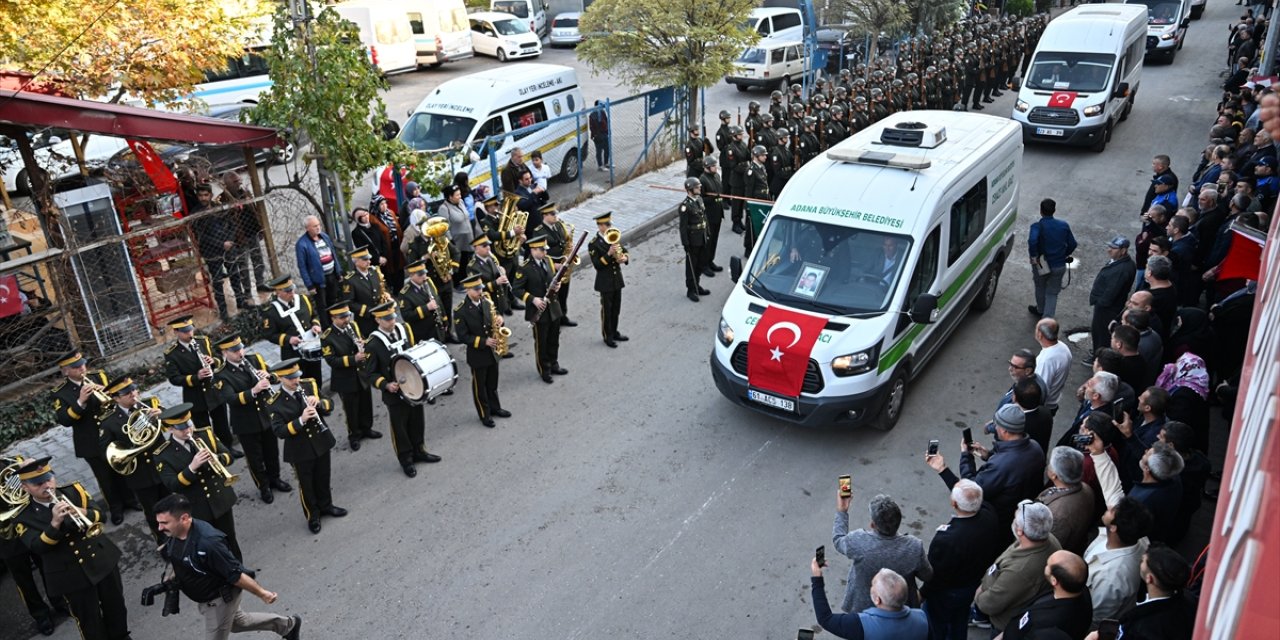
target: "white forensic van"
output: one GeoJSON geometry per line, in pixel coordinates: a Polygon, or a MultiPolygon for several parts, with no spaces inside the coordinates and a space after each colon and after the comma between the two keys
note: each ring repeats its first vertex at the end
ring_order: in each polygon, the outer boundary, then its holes
{"type": "Polygon", "coordinates": [[[1022,153],[1019,125],[1001,117],[945,111],[912,111],[892,115],[849,138],[803,166],[782,191],[769,214],[745,270],[736,256],[730,261],[735,284],[724,307],[709,362],[719,391],[738,405],[804,425],[893,427],[902,413],[908,382],[918,375],[972,307],[982,311],[992,306],[1004,261],[1012,249],[1022,153]],[[799,394],[787,396],[752,385],[749,362],[755,358],[781,359],[803,336],[792,323],[760,324],[766,313],[801,313],[825,322],[809,354],[799,394]]]}
{"type": "Polygon", "coordinates": [[[1119,122],[1127,119],[1138,91],[1146,51],[1147,15],[1144,5],[1110,4],[1088,4],[1077,7],[1050,22],[1041,36],[1025,79],[1015,81],[1019,92],[1011,117],[1021,124],[1025,141],[1091,146],[1096,152],[1104,150],[1119,122]]]}
{"type": "Polygon", "coordinates": [[[337,14],[358,27],[360,39],[367,49],[372,64],[385,76],[414,71],[417,67],[417,50],[411,25],[405,11],[399,6],[374,0],[349,0],[331,6],[337,14]]]}
{"type": "Polygon", "coordinates": [[[537,63],[519,63],[512,67],[496,68],[453,79],[439,85],[413,110],[397,137],[411,148],[421,152],[447,152],[451,149],[466,145],[472,152],[472,162],[465,169],[470,173],[472,186],[492,179],[489,155],[492,150],[499,169],[508,162],[512,148],[521,147],[527,157],[533,150],[540,150],[553,171],[564,181],[576,180],[589,147],[588,119],[585,113],[579,118],[567,118],[520,136],[511,136],[503,134],[582,111],[587,105],[582,96],[574,69],[566,66],[537,63]],[[491,150],[482,143],[490,136],[502,136],[500,146],[491,150]]]}
{"type": "Polygon", "coordinates": [[[1182,49],[1191,19],[1191,0],[1125,0],[1126,3],[1146,7],[1148,14],[1148,31],[1146,41],[1146,54],[1150,57],[1164,57],[1171,65],[1178,51],[1182,49]]]}

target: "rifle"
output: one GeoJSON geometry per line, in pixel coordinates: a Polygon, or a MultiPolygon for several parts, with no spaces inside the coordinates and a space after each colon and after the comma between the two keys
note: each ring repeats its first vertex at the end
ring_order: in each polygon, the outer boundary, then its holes
{"type": "MultiPolygon", "coordinates": [[[[567,258],[556,270],[551,279],[547,294],[544,298],[547,302],[548,307],[551,304],[550,299],[553,293],[558,291],[562,278],[569,268],[573,259],[578,253],[588,237],[588,233],[584,231],[575,244],[571,252],[567,254],[567,258]]],[[[531,320],[532,323],[537,323],[544,310],[536,310],[531,320]]]]}

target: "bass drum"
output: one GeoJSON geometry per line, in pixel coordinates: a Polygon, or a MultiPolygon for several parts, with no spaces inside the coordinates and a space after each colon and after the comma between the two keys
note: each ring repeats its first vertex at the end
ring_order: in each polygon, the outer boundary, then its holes
{"type": "Polygon", "coordinates": [[[453,388],[458,378],[458,369],[456,363],[443,344],[435,340],[427,340],[395,356],[392,361],[392,370],[400,389],[400,394],[405,401],[415,405],[433,402],[440,395],[453,388]]]}

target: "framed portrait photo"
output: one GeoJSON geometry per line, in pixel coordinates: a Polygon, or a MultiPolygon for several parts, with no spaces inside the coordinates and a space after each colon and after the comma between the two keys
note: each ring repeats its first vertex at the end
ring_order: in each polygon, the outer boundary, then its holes
{"type": "Polygon", "coordinates": [[[792,294],[813,299],[821,289],[829,272],[829,267],[805,262],[798,274],[792,294]]]}

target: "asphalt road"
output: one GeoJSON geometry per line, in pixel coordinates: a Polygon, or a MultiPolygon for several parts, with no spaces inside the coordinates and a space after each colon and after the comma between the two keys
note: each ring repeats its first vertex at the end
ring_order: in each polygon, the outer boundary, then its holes
{"type": "MultiPolygon", "coordinates": [[[[535,375],[528,326],[514,322],[517,359],[502,362],[502,404],[516,414],[491,431],[480,426],[466,392],[466,373],[456,395],[427,410],[428,448],[446,458],[406,480],[383,438],[354,454],[341,445],[334,459],[334,501],[352,512],[345,520],[326,519],[320,536],[308,534],[297,503],[288,496],[263,506],[243,484],[236,516],[241,543],[262,584],[282,595],[273,607],[245,598],[245,609],[302,613],[306,638],[793,638],[797,627],[813,624],[806,567],[815,546],[829,542],[837,475],[853,475],[855,526],[866,524],[865,502],[879,492],[894,495],[904,507],[904,530],[927,539],[948,516],[946,488],[922,462],[926,441],[937,437],[952,458],[963,426],[980,427],[1009,383],[1004,362],[1014,349],[1033,346],[1030,271],[1020,259],[1009,262],[993,309],[968,319],[908,393],[904,416],[893,432],[804,430],[734,406],[718,395],[706,363],[728,281],[723,274],[705,283],[714,293],[697,305],[684,300],[678,235],[670,227],[632,248],[620,328],[633,339],[614,351],[601,344],[589,278],[575,278],[569,311],[583,326],[565,330],[561,361],[572,373],[546,386],[535,375]]],[[[1102,242],[1116,232],[1133,237],[1152,154],[1167,153],[1186,184],[1213,118],[1226,24],[1236,8],[1218,2],[1194,25],[1176,64],[1147,67],[1132,117],[1117,130],[1107,152],[1029,146],[1020,182],[1020,242],[1042,197],[1053,197],[1081,240],[1080,266],[1060,303],[1064,327],[1087,325],[1087,286],[1103,258],[1102,242]]],[[[159,576],[158,562],[147,555],[143,525],[133,513],[125,527],[112,530],[131,558],[124,579],[135,638],[198,638],[203,624],[188,600],[176,619],[136,605],[136,594],[159,576]]],[[[393,114],[418,99],[432,80],[465,71],[463,65],[396,78],[388,102],[393,114]]],[[[0,594],[0,637],[28,637],[34,632],[7,587],[0,594]]],[[[849,561],[830,552],[829,585],[833,602],[841,596],[849,561]]],[[[587,99],[618,90],[606,80],[585,79],[587,99]]],[[[1007,113],[1014,99],[1007,92],[987,113],[1007,113]]],[[[725,228],[720,262],[739,241],[725,228]]],[[[75,624],[63,622],[55,638],[75,638],[75,624]]],[[[707,93],[714,96],[742,97],[723,85],[707,93]]],[[[1080,384],[1087,370],[1076,365],[1068,384],[1080,384]]],[[[572,57],[571,52],[547,50],[544,60],[572,57]]],[[[375,399],[377,421],[387,414],[375,399]]]]}

